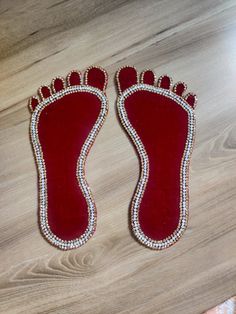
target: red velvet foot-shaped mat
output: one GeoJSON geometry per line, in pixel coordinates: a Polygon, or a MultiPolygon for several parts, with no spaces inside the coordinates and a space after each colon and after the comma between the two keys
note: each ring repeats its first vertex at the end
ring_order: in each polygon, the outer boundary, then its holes
{"type": "Polygon", "coordinates": [[[107,81],[107,74],[103,69],[96,67],[91,67],[85,73],[83,82],[80,72],[74,71],[70,72],[66,81],[59,77],[54,79],[51,86],[42,86],[39,90],[39,96],[32,97],[29,104],[32,111],[32,115],[30,127],[31,138],[38,168],[39,182],[39,222],[42,233],[50,243],[62,249],[69,249],[76,248],[84,244],[94,233],[96,226],[96,208],[88,185],[85,178],[85,162],[91,146],[105,119],[108,108],[105,92],[107,81]]]}
{"type": "Polygon", "coordinates": [[[154,73],[149,70],[142,73],[139,81],[136,69],[132,67],[124,67],[118,71],[117,76],[118,87],[120,95],[118,101],[118,112],[123,125],[134,143],[140,159],[140,176],[131,205],[131,221],[132,231],[139,241],[150,248],[159,250],[170,246],[178,240],[187,226],[188,214],[188,167],[193,144],[195,123],[193,110],[196,102],[196,96],[191,93],[183,96],[186,90],[186,85],[180,81],[171,88],[171,80],[166,74],[156,81],[154,73]]]}

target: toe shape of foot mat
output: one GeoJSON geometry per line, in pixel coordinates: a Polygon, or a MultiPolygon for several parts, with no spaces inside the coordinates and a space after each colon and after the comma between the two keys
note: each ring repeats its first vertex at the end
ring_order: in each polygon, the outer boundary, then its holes
{"type": "Polygon", "coordinates": [[[196,101],[196,95],[191,93],[184,95],[186,88],[186,83],[178,82],[172,88],[172,81],[169,76],[163,75],[157,81],[155,74],[150,70],[143,72],[139,78],[135,68],[126,66],[117,71],[117,82],[119,93],[118,104],[118,111],[121,122],[131,139],[137,151],[140,161],[140,177],[131,204],[131,228],[138,241],[150,248],[159,250],[169,247],[179,239],[187,226],[188,216],[188,174],[189,162],[194,139],[195,125],[194,109],[196,101]]]}
{"type": "Polygon", "coordinates": [[[96,227],[96,207],[89,187],[85,177],[85,161],[94,140],[104,122],[108,109],[107,100],[105,92],[107,81],[107,74],[102,68],[92,67],[85,72],[84,83],[80,72],[74,71],[69,73],[66,80],[60,77],[55,78],[50,86],[42,86],[39,90],[39,95],[31,98],[29,104],[32,114],[30,126],[31,139],[38,169],[39,185],[39,223],[42,234],[52,244],[61,249],[65,250],[80,247],[93,235],[96,227]]]}

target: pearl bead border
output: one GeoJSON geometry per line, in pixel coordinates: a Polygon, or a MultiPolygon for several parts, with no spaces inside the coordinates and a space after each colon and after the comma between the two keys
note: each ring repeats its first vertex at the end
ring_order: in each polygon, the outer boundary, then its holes
{"type": "Polygon", "coordinates": [[[146,84],[136,84],[125,90],[119,97],[117,102],[118,112],[121,122],[134,144],[140,157],[141,169],[139,180],[133,198],[131,205],[131,226],[134,234],[140,243],[151,249],[161,250],[169,247],[178,241],[187,227],[188,219],[188,206],[189,208],[188,189],[189,180],[188,176],[190,158],[192,152],[195,133],[195,116],[193,108],[181,97],[169,90],[146,84]],[[162,95],[173,100],[176,104],[181,106],[188,114],[188,133],[184,151],[181,163],[180,176],[180,220],[177,229],[168,237],[159,241],[154,240],[146,236],[140,227],[139,218],[139,209],[149,176],[149,159],[143,143],[128,119],[127,113],[125,109],[125,100],[137,91],[147,91],[162,95]]]}
{"type": "Polygon", "coordinates": [[[108,103],[106,95],[100,90],[91,86],[79,85],[75,85],[62,90],[52,95],[41,102],[37,105],[31,116],[30,129],[31,140],[33,147],[37,165],[39,177],[39,216],[40,228],[43,235],[49,242],[58,248],[65,250],[77,248],[86,243],[91,237],[95,231],[96,227],[97,213],[95,204],[88,184],[85,178],[85,164],[87,156],[91,147],[94,142],[97,135],[105,120],[108,110],[108,103]],[[80,92],[86,92],[97,96],[101,103],[101,109],[98,118],[83,145],[78,159],[77,166],[76,175],[78,183],[85,198],[88,206],[89,221],[88,226],[83,234],[78,238],[69,241],[60,239],[52,232],[48,223],[47,210],[47,180],[46,169],[41,146],[38,135],[38,124],[40,115],[44,108],[67,95],[80,92]]]}

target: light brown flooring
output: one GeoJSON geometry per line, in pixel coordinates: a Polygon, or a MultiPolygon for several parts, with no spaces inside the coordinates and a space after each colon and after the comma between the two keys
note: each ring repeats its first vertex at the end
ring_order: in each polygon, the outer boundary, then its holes
{"type": "Polygon", "coordinates": [[[42,0],[0,0],[0,92],[1,154],[0,267],[0,313],[9,314],[15,313],[144,314],[198,314],[236,294],[236,55],[236,0],[137,1],[111,0],[78,1],[42,0]],[[189,227],[180,241],[172,247],[161,252],[149,250],[135,242],[129,233],[127,215],[129,203],[138,178],[138,161],[132,146],[118,123],[115,111],[116,90],[114,84],[114,74],[119,67],[126,64],[135,65],[138,69],[151,68],[159,75],[167,73],[173,77],[174,81],[183,80],[188,84],[189,90],[197,93],[199,101],[196,111],[197,119],[197,134],[190,172],[190,216],[189,227]],[[97,231],[94,237],[82,248],[68,252],[62,252],[52,247],[41,237],[37,224],[37,175],[28,133],[30,115],[27,106],[27,100],[41,84],[49,83],[54,76],[63,75],[75,68],[83,70],[93,64],[104,66],[109,74],[108,94],[110,105],[110,113],[89,156],[87,164],[87,177],[95,197],[99,215],[97,231]]]}

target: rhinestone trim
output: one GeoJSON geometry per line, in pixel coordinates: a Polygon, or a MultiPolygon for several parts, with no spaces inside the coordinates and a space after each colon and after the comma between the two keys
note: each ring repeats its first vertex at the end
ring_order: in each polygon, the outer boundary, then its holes
{"type": "Polygon", "coordinates": [[[75,86],[71,86],[52,95],[39,103],[33,112],[31,117],[30,130],[31,139],[36,159],[39,176],[39,214],[40,226],[43,236],[52,244],[60,249],[65,250],[77,248],[86,243],[93,234],[96,228],[96,222],[97,216],[95,204],[88,184],[85,178],[85,161],[91,147],[97,135],[105,120],[108,110],[108,105],[107,98],[102,91],[92,86],[77,85],[75,86]],[[76,174],[80,188],[86,200],[88,207],[89,221],[88,226],[84,233],[78,238],[69,241],[63,240],[58,237],[51,231],[48,223],[47,210],[47,181],[46,168],[38,135],[38,124],[40,115],[43,109],[55,101],[71,93],[78,93],[81,92],[86,92],[97,96],[101,102],[101,109],[98,118],[83,145],[78,160],[76,174]]]}
{"type": "Polygon", "coordinates": [[[189,202],[188,197],[188,174],[190,157],[192,152],[195,132],[195,118],[194,111],[186,101],[181,97],[169,90],[145,84],[137,84],[125,90],[119,97],[117,105],[118,107],[118,111],[121,122],[127,132],[130,136],[138,152],[141,163],[141,170],[139,180],[137,186],[131,205],[131,223],[134,234],[139,241],[144,245],[152,249],[161,250],[170,246],[177,242],[187,227],[189,202]],[[181,163],[180,178],[180,220],[177,229],[168,237],[159,241],[154,240],[146,236],[141,229],[139,222],[139,209],[149,176],[149,159],[143,143],[135,130],[132,126],[128,119],[127,113],[125,109],[125,100],[136,91],[147,91],[162,95],[173,100],[176,104],[181,106],[188,114],[188,133],[184,152],[181,163]]]}

